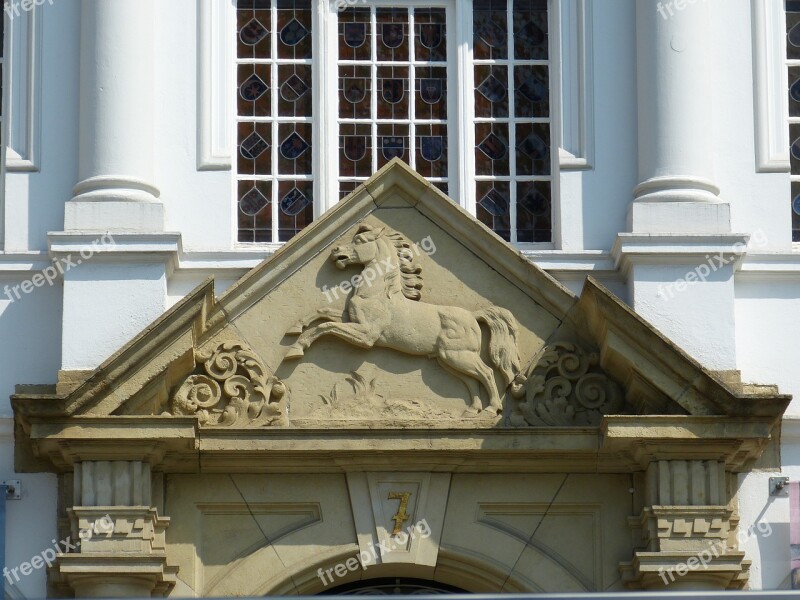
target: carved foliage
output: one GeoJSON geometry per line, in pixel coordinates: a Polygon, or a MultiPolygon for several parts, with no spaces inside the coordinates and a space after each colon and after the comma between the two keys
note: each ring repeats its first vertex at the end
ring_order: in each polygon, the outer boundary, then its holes
{"type": "Polygon", "coordinates": [[[513,426],[597,426],[604,414],[618,414],[623,411],[624,403],[623,393],[619,385],[610,379],[597,367],[598,355],[586,352],[574,344],[558,342],[545,347],[525,375],[517,376],[511,386],[511,392],[513,409],[508,422],[513,426]]]}
{"type": "Polygon", "coordinates": [[[263,426],[287,424],[286,409],[288,390],[284,383],[268,372],[255,353],[245,345],[229,342],[221,344],[209,354],[196,353],[196,358],[199,365],[195,373],[186,378],[179,388],[172,394],[169,415],[196,415],[203,426],[263,426]]]}

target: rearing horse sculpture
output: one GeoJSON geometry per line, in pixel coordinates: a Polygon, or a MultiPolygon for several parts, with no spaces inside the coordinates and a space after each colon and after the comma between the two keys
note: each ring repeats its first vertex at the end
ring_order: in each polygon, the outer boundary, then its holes
{"type": "Polygon", "coordinates": [[[288,331],[286,335],[301,334],[286,355],[287,359],[301,357],[309,346],[322,336],[332,335],[361,348],[386,347],[408,354],[435,358],[441,366],[460,379],[467,386],[472,402],[465,414],[476,414],[483,410],[493,416],[502,411],[501,394],[519,371],[519,357],[517,347],[517,325],[512,313],[493,306],[473,313],[457,306],[442,306],[420,302],[421,270],[415,263],[410,242],[398,232],[366,225],[360,226],[350,244],[332,248],[331,258],[340,270],[357,263],[378,274],[376,280],[362,278],[346,303],[347,322],[334,309],[321,309],[288,331]],[[488,348],[490,361],[500,372],[503,385],[500,392],[495,382],[494,371],[480,357],[482,335],[479,322],[487,324],[490,335],[488,348]],[[489,406],[483,409],[479,384],[488,392],[489,406]]]}

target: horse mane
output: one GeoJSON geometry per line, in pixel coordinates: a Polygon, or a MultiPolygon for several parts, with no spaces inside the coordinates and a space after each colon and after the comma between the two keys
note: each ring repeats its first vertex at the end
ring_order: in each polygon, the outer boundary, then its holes
{"type": "MultiPolygon", "coordinates": [[[[423,280],[421,274],[422,269],[415,260],[415,255],[412,248],[413,244],[403,235],[387,228],[383,231],[382,235],[393,244],[397,252],[399,271],[401,278],[401,289],[404,296],[410,300],[417,301],[421,300],[421,290],[423,286],[423,280]]],[[[362,226],[358,231],[371,231],[375,232],[376,230],[369,226],[362,226]]]]}
{"type": "Polygon", "coordinates": [[[421,274],[422,269],[416,262],[412,244],[409,240],[395,230],[384,234],[386,238],[392,242],[396,249],[399,263],[399,269],[402,280],[401,290],[404,296],[410,300],[419,301],[421,298],[421,290],[423,286],[423,282],[421,274]]]}

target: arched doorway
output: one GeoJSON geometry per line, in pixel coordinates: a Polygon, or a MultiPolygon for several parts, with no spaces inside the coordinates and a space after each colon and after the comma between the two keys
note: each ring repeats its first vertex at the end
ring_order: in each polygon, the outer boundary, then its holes
{"type": "Polygon", "coordinates": [[[405,577],[385,577],[344,584],[323,592],[317,595],[401,595],[470,593],[465,590],[449,585],[429,580],[405,577]]]}

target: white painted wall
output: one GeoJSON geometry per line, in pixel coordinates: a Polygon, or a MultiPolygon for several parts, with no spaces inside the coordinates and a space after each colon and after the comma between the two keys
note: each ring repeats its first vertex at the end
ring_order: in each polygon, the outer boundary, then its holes
{"type": "MultiPolygon", "coordinates": [[[[730,204],[732,233],[759,233],[767,241],[729,277],[714,279],[668,302],[657,301],[657,284],[684,275],[687,265],[667,264],[655,276],[651,270],[632,269],[632,279],[615,269],[611,251],[619,232],[626,231],[627,214],[638,178],[635,0],[593,0],[592,43],[594,168],[564,172],[561,177],[561,249],[551,253],[533,253],[532,258],[578,293],[587,274],[594,274],[628,302],[638,288],[647,317],[690,349],[711,367],[718,354],[734,357],[745,381],[778,384],[782,392],[800,396],[797,342],[800,332],[800,255],[791,251],[788,173],[760,173],[756,171],[751,4],[748,0],[709,0],[712,92],[708,98],[686,98],[686,102],[710,102],[714,177],[722,200],[730,204]]],[[[268,251],[236,248],[230,171],[197,169],[197,129],[206,126],[198,117],[197,0],[158,1],[154,17],[155,63],[153,94],[155,98],[155,147],[139,150],[154,154],[154,177],[165,211],[165,231],[180,233],[182,251],[169,269],[163,253],[135,251],[124,262],[88,264],[53,286],[41,287],[13,302],[0,295],[0,419],[0,480],[15,477],[23,480],[23,500],[9,504],[7,563],[14,566],[44,548],[55,534],[56,484],[53,475],[14,475],[9,396],[18,383],[54,383],[59,368],[87,368],[99,363],[207,277],[214,274],[220,294],[268,251]]],[[[38,41],[41,54],[40,171],[7,173],[5,178],[3,254],[0,258],[0,286],[18,284],[46,265],[49,233],[64,228],[64,205],[78,180],[78,134],[80,51],[80,1],[58,0],[39,9],[44,33],[38,41]]],[[[785,587],[788,563],[786,500],[766,498],[766,472],[745,477],[738,492],[743,526],[767,518],[774,533],[747,541],[752,587],[785,587]]],[[[784,473],[800,479],[800,435],[783,437],[784,473]]],[[[28,597],[45,596],[44,571],[26,577],[18,589],[28,597]]],[[[800,418],[800,399],[794,401],[787,414],[800,418]]],[[[692,4],[672,18],[691,17],[692,4]]]]}

